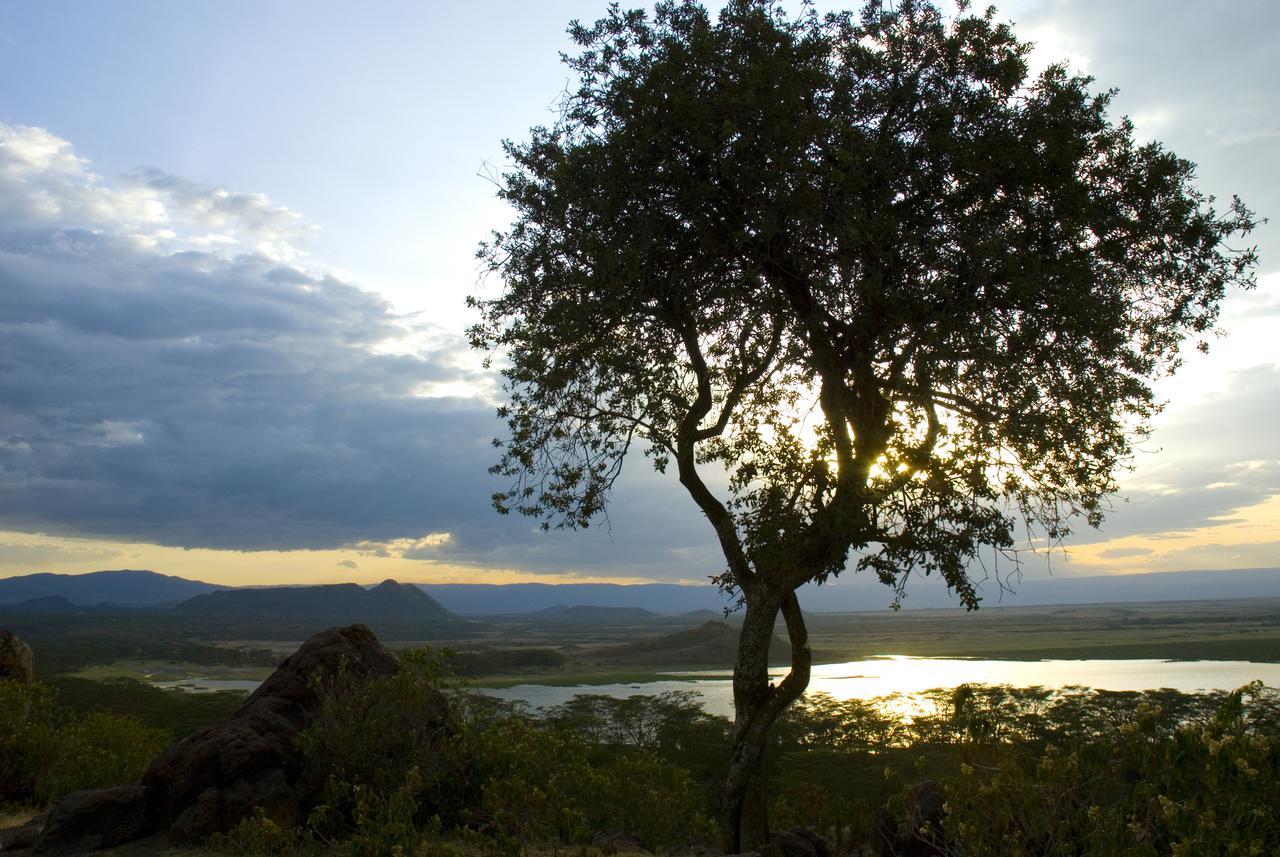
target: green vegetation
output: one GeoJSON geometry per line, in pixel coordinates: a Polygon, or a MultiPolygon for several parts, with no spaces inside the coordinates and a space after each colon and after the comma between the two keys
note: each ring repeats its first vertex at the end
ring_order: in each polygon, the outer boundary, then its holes
{"type": "Polygon", "coordinates": [[[114,679],[99,681],[73,677],[57,677],[48,684],[56,691],[59,702],[72,710],[83,713],[102,712],[135,718],[150,727],[165,730],[177,738],[184,737],[199,728],[224,722],[244,702],[245,694],[239,692],[193,693],[161,689],[133,679],[114,679]]]}
{"type": "Polygon", "coordinates": [[[7,613],[0,611],[0,625],[21,637],[36,653],[37,675],[56,675],[76,672],[90,665],[132,660],[188,663],[206,666],[251,666],[275,668],[280,658],[268,649],[257,647],[231,647],[215,645],[210,641],[230,639],[272,639],[272,631],[293,630],[298,634],[291,639],[302,640],[315,630],[314,624],[296,623],[296,627],[289,628],[289,623],[253,622],[233,622],[203,617],[189,618],[128,611],[94,613],[90,616],[7,613]],[[261,631],[261,635],[247,634],[243,631],[261,631]]]}
{"type": "Polygon", "coordinates": [[[897,654],[938,657],[970,657],[1014,660],[1116,658],[1205,659],[1280,662],[1280,599],[1238,601],[1099,605],[1080,607],[986,607],[971,615],[958,609],[854,614],[807,614],[816,662],[841,662],[879,654],[897,654]]]}
{"type": "MultiPolygon", "coordinates": [[[[770,737],[766,758],[774,829],[802,825],[821,832],[849,855],[870,854],[882,836],[928,842],[945,854],[1151,855],[1272,854],[1280,842],[1280,692],[1254,685],[1233,693],[1115,692],[974,686],[930,692],[909,718],[904,698],[839,701],[823,694],[807,698],[784,713],[770,737]]],[[[695,694],[682,692],[622,699],[588,693],[535,715],[460,688],[445,674],[448,660],[425,650],[409,650],[396,676],[361,683],[342,675],[327,688],[321,714],[299,740],[313,809],[303,825],[291,830],[262,815],[209,845],[219,854],[509,854],[585,847],[601,832],[614,832],[634,847],[666,854],[712,840],[732,738],[730,721],[704,713],[695,694]]],[[[185,704],[235,706],[239,696],[170,694],[126,679],[107,683],[63,678],[56,686],[0,683],[0,778],[8,805],[41,805],[64,791],[132,782],[172,735],[214,712],[185,704]],[[110,692],[87,714],[66,702],[100,688],[110,692]]]]}
{"type": "Polygon", "coordinates": [[[0,804],[42,804],[69,791],[118,785],[136,781],[152,758],[172,740],[171,732],[150,726],[136,717],[103,711],[81,713],[59,704],[57,692],[47,685],[0,681],[0,804]]]}
{"type": "MultiPolygon", "coordinates": [[[[1273,854],[1280,845],[1280,818],[1272,811],[1280,797],[1280,692],[1254,685],[1232,693],[1185,694],[1169,691],[1130,693],[973,686],[929,693],[924,711],[909,719],[895,715],[903,699],[837,701],[821,694],[788,710],[772,734],[766,757],[775,827],[804,825],[825,834],[845,855],[871,854],[881,838],[930,843],[942,854],[1154,855],[1273,854]],[[932,794],[937,812],[926,811],[932,794]]],[[[321,719],[302,739],[311,776],[324,779],[323,800],[304,827],[284,831],[265,818],[252,819],[216,844],[222,849],[255,854],[515,853],[587,846],[597,831],[617,831],[643,849],[666,853],[708,840],[714,829],[731,737],[730,722],[704,713],[691,693],[622,699],[586,694],[533,717],[499,701],[452,691],[449,725],[432,733],[413,728],[433,721],[440,662],[417,653],[400,675],[364,686],[356,698],[335,688],[321,719]]]]}

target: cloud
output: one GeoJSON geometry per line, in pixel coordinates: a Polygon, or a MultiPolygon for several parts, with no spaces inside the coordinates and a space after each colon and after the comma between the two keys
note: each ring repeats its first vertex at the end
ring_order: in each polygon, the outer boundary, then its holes
{"type": "Polygon", "coordinates": [[[117,189],[106,186],[90,171],[88,161],[75,153],[70,143],[42,128],[0,124],[0,226],[25,231],[53,224],[70,225],[109,225],[125,233],[140,229],[156,229],[167,220],[164,206],[155,193],[144,188],[117,189]]]}
{"type": "Polygon", "coordinates": [[[245,549],[337,546],[357,538],[392,538],[432,532],[485,509],[492,407],[482,398],[423,398],[414,394],[422,384],[445,383],[478,392],[489,382],[465,366],[463,337],[397,317],[383,299],[331,275],[282,262],[248,242],[286,235],[294,218],[259,196],[204,189],[154,171],[136,174],[121,191],[94,175],[69,144],[40,129],[0,127],[0,401],[0,515],[7,527],[140,539],[164,545],[245,549]],[[139,228],[186,219],[232,229],[234,244],[219,252],[136,240],[139,228]],[[405,338],[416,344],[409,352],[377,353],[377,347],[405,338]]]}
{"type": "Polygon", "coordinates": [[[1130,548],[1119,548],[1107,549],[1099,552],[1098,556],[1102,558],[1111,559],[1123,559],[1149,555],[1155,552],[1150,548],[1132,547],[1130,548]]]}
{"type": "Polygon", "coordinates": [[[436,327],[423,317],[398,317],[386,301],[327,271],[262,251],[261,243],[289,243],[310,228],[262,196],[203,187],[156,170],[135,171],[117,185],[98,177],[68,143],[41,129],[0,126],[0,402],[0,529],[136,541],[171,547],[243,550],[350,549],[369,556],[399,556],[456,565],[548,572],[703,578],[720,567],[708,529],[673,480],[659,479],[638,459],[612,511],[615,528],[595,527],[585,533],[542,533],[530,519],[499,517],[491,507],[492,436],[501,430],[493,411],[493,378],[479,369],[462,336],[436,327]]]}
{"type": "Polygon", "coordinates": [[[35,571],[48,564],[74,562],[108,562],[116,559],[122,555],[121,551],[94,546],[89,547],[77,545],[73,542],[61,543],[33,542],[0,542],[0,564],[18,569],[22,572],[35,571]]]}
{"type": "Polygon", "coordinates": [[[297,260],[306,254],[302,246],[317,231],[296,212],[273,204],[266,195],[201,185],[153,168],[135,171],[113,186],[91,171],[88,160],[76,154],[70,143],[42,128],[0,124],[0,225],[27,235],[42,228],[106,233],[146,248],[166,250],[212,248],[248,250],[276,261],[297,260]]]}
{"type": "Polygon", "coordinates": [[[354,570],[360,568],[357,562],[353,560],[341,560],[336,564],[340,567],[346,568],[354,570]]]}
{"type": "Polygon", "coordinates": [[[1280,187],[1274,177],[1274,152],[1280,132],[1280,90],[1273,85],[1269,71],[1274,64],[1274,34],[1280,30],[1280,3],[1256,0],[1209,6],[1192,3],[1116,3],[1109,0],[1042,0],[1013,15],[1019,36],[1038,41],[1037,62],[1068,58],[1075,69],[1095,76],[1097,89],[1119,88],[1114,109],[1134,119],[1139,137],[1159,139],[1180,155],[1200,164],[1201,187],[1225,200],[1234,193],[1272,222],[1254,234],[1262,249],[1264,271],[1277,269],[1280,187]]]}
{"type": "Polygon", "coordinates": [[[314,226],[305,223],[301,215],[285,207],[273,205],[265,194],[237,192],[220,187],[204,186],[154,168],[136,171],[128,176],[130,187],[155,194],[176,217],[193,227],[209,230],[189,237],[190,242],[203,246],[245,244],[253,247],[260,253],[274,259],[294,259],[301,255],[298,245],[316,231],[314,226]]]}
{"type": "Polygon", "coordinates": [[[1080,532],[1077,544],[1136,533],[1161,533],[1221,524],[1233,510],[1257,504],[1280,491],[1280,451],[1276,447],[1274,427],[1280,423],[1280,365],[1265,364],[1229,373],[1222,381],[1224,389],[1188,406],[1175,405],[1158,419],[1152,437],[1136,452],[1135,466],[1101,532],[1080,532]]]}

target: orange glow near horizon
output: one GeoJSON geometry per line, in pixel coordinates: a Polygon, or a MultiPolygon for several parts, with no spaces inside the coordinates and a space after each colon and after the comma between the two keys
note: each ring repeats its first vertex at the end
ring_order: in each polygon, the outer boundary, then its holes
{"type": "Polygon", "coordinates": [[[1256,504],[1239,508],[1213,519],[1214,523],[1204,526],[1125,536],[1090,544],[1070,547],[1068,554],[1072,565],[1083,566],[1102,574],[1117,573],[1134,573],[1199,569],[1208,570],[1275,566],[1280,555],[1280,494],[1275,494],[1256,504]]]}
{"type": "MultiPolygon", "coordinates": [[[[159,545],[0,531],[0,578],[37,573],[81,574],[107,569],[141,569],[228,586],[249,586],[342,583],[376,583],[389,578],[404,582],[436,584],[455,583],[509,584],[514,583],[597,583],[638,584],[654,582],[651,578],[564,573],[546,573],[404,558],[396,555],[380,556],[361,548],[325,550],[243,551],[169,547],[159,545]]],[[[665,580],[669,583],[704,582],[665,580]]]]}
{"type": "MultiPolygon", "coordinates": [[[[417,540],[401,540],[381,546],[364,544],[329,550],[243,551],[169,547],[154,544],[0,531],[0,579],[40,572],[79,574],[108,569],[143,569],[227,586],[313,584],[348,582],[375,583],[390,578],[403,582],[438,584],[453,583],[509,584],[514,583],[610,583],[630,585],[658,582],[703,585],[705,579],[658,579],[640,576],[615,576],[570,571],[542,573],[517,568],[489,567],[425,559],[408,559],[401,555],[408,548],[447,542],[448,534],[432,534],[417,540]]],[[[1186,570],[1214,570],[1275,566],[1280,555],[1280,493],[1256,504],[1237,509],[1206,526],[1125,536],[1070,547],[1066,556],[1073,575],[1129,574],[1186,570]]]]}

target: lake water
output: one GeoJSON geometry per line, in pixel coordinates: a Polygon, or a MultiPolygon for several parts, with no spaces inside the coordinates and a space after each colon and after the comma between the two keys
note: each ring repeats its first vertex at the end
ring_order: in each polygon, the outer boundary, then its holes
{"type": "MultiPolygon", "coordinates": [[[[1271,687],[1280,687],[1280,664],[1236,661],[1138,660],[1066,660],[1016,661],[880,656],[857,661],[813,666],[808,694],[824,692],[838,699],[869,699],[897,694],[909,695],[936,688],[950,688],[967,683],[1000,684],[1054,688],[1077,686],[1119,691],[1146,690],[1168,688],[1186,692],[1235,689],[1256,679],[1271,687]]],[[[700,694],[708,713],[732,716],[732,690],[729,671],[681,673],[670,679],[641,683],[567,686],[519,685],[503,688],[476,688],[482,692],[508,700],[521,700],[538,709],[564,703],[577,694],[595,693],[621,698],[637,694],[657,694],[669,691],[693,691],[700,694]]],[[[770,671],[778,678],[786,674],[785,667],[770,671]]]]}
{"type": "Polygon", "coordinates": [[[156,687],[190,693],[206,693],[222,691],[237,691],[249,693],[257,689],[261,682],[256,680],[224,679],[189,678],[181,680],[165,681],[154,681],[150,683],[156,687]]]}

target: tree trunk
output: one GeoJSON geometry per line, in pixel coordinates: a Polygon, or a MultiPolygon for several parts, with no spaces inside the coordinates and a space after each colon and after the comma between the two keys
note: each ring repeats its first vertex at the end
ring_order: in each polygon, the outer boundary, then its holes
{"type": "Polygon", "coordinates": [[[764,760],[768,732],[778,715],[792,702],[799,698],[808,684],[812,658],[802,614],[794,592],[788,591],[785,596],[749,598],[740,635],[734,677],[735,727],[721,821],[726,855],[753,849],[767,841],[769,836],[764,760]],[[768,681],[769,651],[778,612],[783,613],[791,643],[791,671],[776,687],[768,681]]]}

